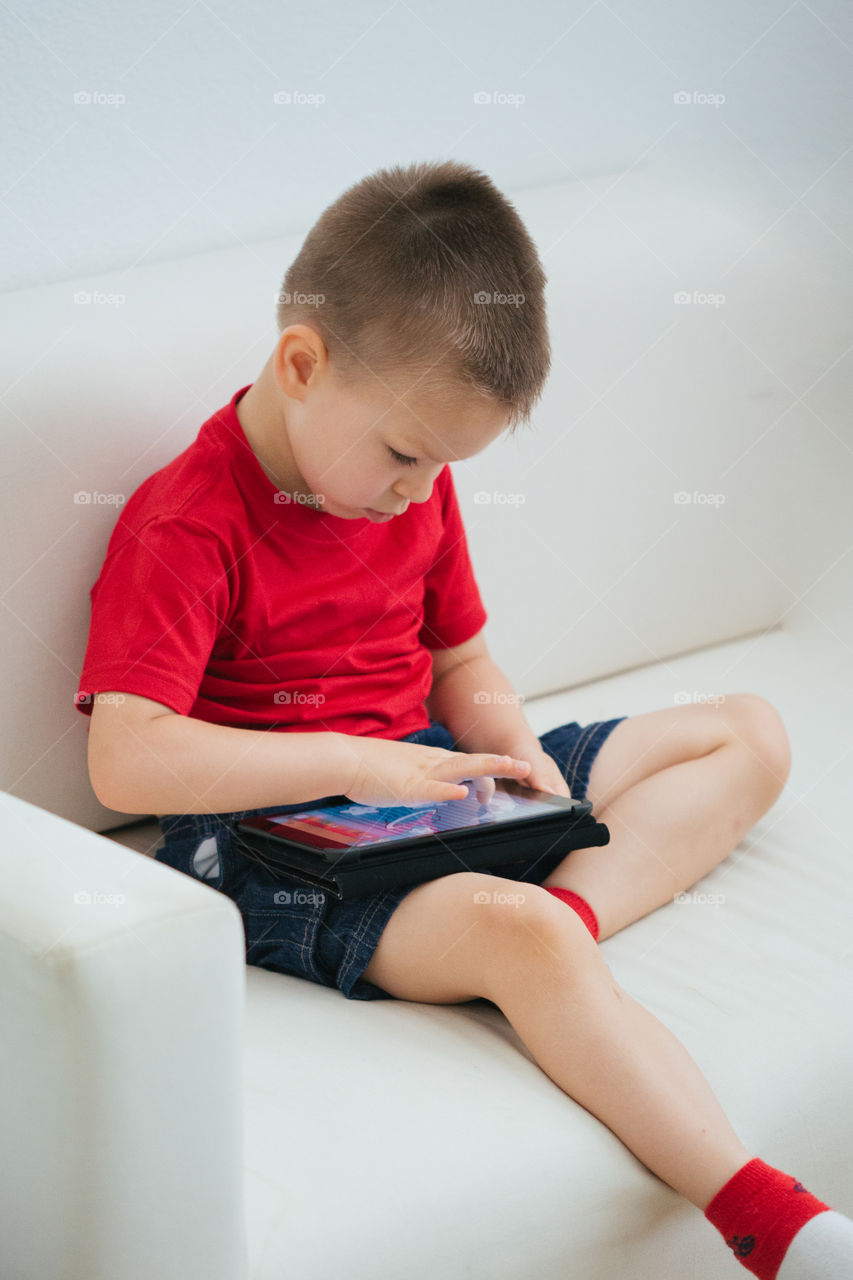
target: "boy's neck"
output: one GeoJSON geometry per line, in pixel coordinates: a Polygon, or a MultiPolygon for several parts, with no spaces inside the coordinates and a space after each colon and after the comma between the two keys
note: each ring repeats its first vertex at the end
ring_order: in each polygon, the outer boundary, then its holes
{"type": "Polygon", "coordinates": [[[281,397],[269,363],[237,403],[236,410],[239,422],[257,460],[268,479],[280,492],[307,493],[308,489],[296,466],[290,447],[286,421],[281,408],[281,397]]]}

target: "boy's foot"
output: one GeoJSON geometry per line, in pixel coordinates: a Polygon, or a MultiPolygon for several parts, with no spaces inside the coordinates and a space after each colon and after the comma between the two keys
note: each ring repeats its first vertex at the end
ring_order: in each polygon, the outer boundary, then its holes
{"type": "Polygon", "coordinates": [[[853,1276],[853,1222],[810,1193],[796,1178],[755,1157],[739,1169],[710,1201],[704,1212],[707,1219],[718,1229],[739,1262],[760,1280],[839,1280],[853,1276]]]}

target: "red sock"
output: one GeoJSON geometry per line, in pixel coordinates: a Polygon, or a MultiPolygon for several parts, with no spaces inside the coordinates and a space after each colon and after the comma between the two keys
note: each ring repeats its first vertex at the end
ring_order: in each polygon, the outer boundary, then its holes
{"type": "Polygon", "coordinates": [[[767,1164],[758,1157],[743,1165],[714,1196],[704,1211],[704,1215],[722,1234],[726,1243],[743,1266],[761,1280],[774,1280],[790,1243],[801,1227],[815,1215],[831,1208],[813,1195],[795,1178],[767,1164]]]}
{"type": "Polygon", "coordinates": [[[582,897],[573,891],[555,886],[542,886],[575,910],[587,926],[594,939],[598,940],[599,928],[597,919],[591,907],[582,897]]]}

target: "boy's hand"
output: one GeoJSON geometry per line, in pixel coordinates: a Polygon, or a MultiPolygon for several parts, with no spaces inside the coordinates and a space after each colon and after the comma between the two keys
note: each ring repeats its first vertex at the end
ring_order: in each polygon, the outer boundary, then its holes
{"type": "Polygon", "coordinates": [[[520,758],[529,762],[531,766],[530,772],[525,777],[517,779],[521,784],[531,789],[537,789],[549,792],[572,799],[569,786],[552,757],[538,743],[533,745],[509,747],[520,758]]]}
{"type": "Polygon", "coordinates": [[[349,785],[341,792],[354,802],[370,805],[395,804],[416,805],[439,801],[460,800],[471,794],[469,788],[462,783],[462,779],[470,779],[481,803],[487,803],[494,793],[493,777],[507,777],[521,782],[531,767],[527,761],[486,753],[473,754],[380,738],[350,736],[348,743],[355,755],[355,764],[349,785]]]}

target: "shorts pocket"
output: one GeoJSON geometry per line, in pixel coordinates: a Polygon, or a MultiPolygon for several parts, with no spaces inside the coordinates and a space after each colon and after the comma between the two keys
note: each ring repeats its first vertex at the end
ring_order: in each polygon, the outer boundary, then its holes
{"type": "Polygon", "coordinates": [[[203,838],[191,855],[191,863],[192,873],[199,879],[216,882],[222,878],[222,859],[218,846],[219,842],[216,833],[203,838]]]}
{"type": "Polygon", "coordinates": [[[164,844],[155,851],[156,859],[216,889],[222,889],[233,857],[230,851],[230,833],[220,824],[213,831],[204,828],[197,830],[186,829],[167,833],[164,844]]]}
{"type": "Polygon", "coordinates": [[[321,920],[319,914],[296,911],[284,904],[276,910],[266,911],[245,909],[238,898],[237,904],[242,914],[246,939],[246,962],[255,966],[296,975],[323,985],[334,985],[330,978],[317,964],[317,941],[321,920]]]}

